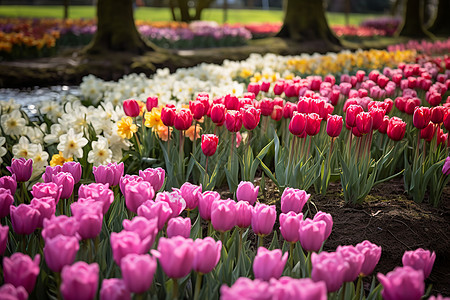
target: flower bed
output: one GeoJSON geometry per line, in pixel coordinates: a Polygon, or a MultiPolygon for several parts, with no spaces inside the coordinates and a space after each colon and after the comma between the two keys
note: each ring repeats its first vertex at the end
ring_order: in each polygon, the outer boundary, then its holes
{"type": "Polygon", "coordinates": [[[31,121],[13,101],[1,103],[0,171],[2,221],[0,250],[4,249],[4,285],[0,291],[39,298],[60,293],[69,300],[77,283],[85,287],[76,293],[77,299],[92,299],[100,286],[100,298],[108,299],[114,294],[124,298],[140,294],[155,299],[169,297],[204,299],[243,297],[247,292],[271,299],[289,292],[296,298],[314,299],[339,298],[404,299],[396,293],[416,300],[426,293],[424,280],[429,276],[436,256],[433,250],[413,249],[401,254],[403,266],[387,274],[372,276],[374,286],[363,288],[364,277],[373,272],[382,252],[380,246],[362,239],[349,246],[343,241],[334,241],[339,247],[322,251],[325,240],[333,240],[333,224],[343,222],[313,207],[322,205],[318,199],[338,190],[340,201],[348,207],[364,206],[374,185],[401,177],[405,183],[403,192],[418,203],[441,204],[442,194],[449,180],[448,135],[450,117],[448,96],[450,60],[416,56],[416,52],[363,51],[351,53],[289,57],[252,55],[248,60],[179,70],[173,74],[161,69],[152,79],[141,75],[128,75],[116,83],[103,81],[92,76],[86,77],[81,87],[83,98],[69,97],[61,103],[45,102],[31,121]],[[335,75],[313,75],[324,71],[332,66],[335,75]],[[266,187],[279,193],[266,200],[266,187]],[[29,272],[14,271],[25,264],[29,272]]]}

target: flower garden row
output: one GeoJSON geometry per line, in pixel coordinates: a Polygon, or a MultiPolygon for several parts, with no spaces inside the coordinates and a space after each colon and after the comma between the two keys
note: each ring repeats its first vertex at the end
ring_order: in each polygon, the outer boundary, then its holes
{"type": "Polygon", "coordinates": [[[1,165],[2,239],[4,258],[5,293],[16,293],[18,298],[61,294],[66,299],[92,299],[100,289],[100,298],[108,299],[116,295],[144,294],[155,299],[170,297],[216,298],[247,297],[283,299],[365,298],[376,299],[381,294],[386,299],[419,299],[425,292],[424,280],[429,274],[435,257],[431,251],[421,249],[404,253],[403,266],[385,275],[379,273],[369,292],[362,289],[362,278],[372,272],[382,250],[368,241],[352,246],[345,245],[332,252],[321,251],[322,245],[332,231],[332,216],[314,210],[313,198],[304,191],[314,187],[315,193],[326,193],[330,181],[340,180],[346,202],[362,203],[374,184],[402,175],[407,193],[418,203],[425,199],[438,206],[441,192],[449,180],[448,133],[450,125],[448,97],[450,59],[446,57],[420,57],[410,50],[401,52],[372,51],[295,57],[253,56],[243,62],[226,62],[221,66],[205,64],[195,68],[180,70],[173,74],[161,69],[151,80],[142,75],[128,75],[115,84],[87,76],[81,87],[86,99],[67,98],[63,103],[43,103],[40,114],[29,119],[13,101],[2,103],[0,149],[1,165]],[[263,190],[268,177],[276,184],[282,195],[276,206],[257,202],[259,188],[263,190]],[[213,188],[227,184],[236,200],[224,199],[213,188]],[[323,72],[332,65],[336,75],[304,76],[311,70],[323,72]],[[264,174],[259,187],[253,185],[257,170],[264,174]],[[80,280],[85,288],[73,293],[80,280]],[[273,230],[277,219],[281,228],[273,230]],[[377,63],[380,70],[369,70],[377,63]]]}
{"type": "MultiPolygon", "coordinates": [[[[6,18],[0,20],[0,55],[5,59],[13,59],[29,57],[37,57],[54,55],[59,47],[74,46],[80,46],[88,44],[96,30],[96,24],[94,20],[82,19],[71,20],[49,19],[28,19],[20,18],[14,19],[6,18]]],[[[221,26],[214,22],[199,21],[189,24],[178,22],[155,22],[137,21],[136,25],[143,36],[160,47],[174,49],[186,49],[245,45],[249,39],[265,37],[277,34],[282,23],[240,24],[225,25],[221,26]]],[[[353,37],[368,37],[392,35],[392,28],[397,28],[398,19],[384,19],[380,21],[368,20],[359,26],[351,25],[347,26],[337,25],[332,27],[338,36],[353,37]]]]}

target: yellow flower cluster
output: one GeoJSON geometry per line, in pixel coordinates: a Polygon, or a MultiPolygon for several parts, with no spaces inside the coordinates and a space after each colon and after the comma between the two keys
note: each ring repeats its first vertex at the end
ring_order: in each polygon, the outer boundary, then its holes
{"type": "Polygon", "coordinates": [[[39,50],[43,48],[43,47],[52,48],[55,46],[56,40],[55,35],[59,37],[59,33],[56,32],[51,34],[45,34],[40,38],[36,38],[32,36],[25,35],[24,33],[8,33],[0,32],[0,51],[11,52],[14,46],[27,47],[35,47],[39,50]]]}
{"type": "Polygon", "coordinates": [[[326,55],[315,57],[300,59],[292,59],[287,62],[287,69],[301,74],[322,75],[351,72],[360,69],[381,69],[384,67],[394,67],[401,62],[415,62],[416,51],[412,50],[389,52],[385,50],[378,50],[372,49],[367,51],[347,52],[341,52],[334,55],[326,55]]]}
{"type": "Polygon", "coordinates": [[[57,165],[63,166],[62,165],[66,162],[73,161],[73,157],[65,158],[63,155],[61,151],[58,152],[60,153],[52,155],[52,158],[50,162],[50,166],[53,167],[57,165]]]}
{"type": "Polygon", "coordinates": [[[159,138],[164,141],[168,141],[169,137],[169,131],[172,132],[173,128],[169,128],[162,123],[161,118],[161,108],[154,107],[151,112],[146,112],[144,115],[145,122],[144,125],[149,128],[152,128],[152,131],[157,133],[159,138]]]}

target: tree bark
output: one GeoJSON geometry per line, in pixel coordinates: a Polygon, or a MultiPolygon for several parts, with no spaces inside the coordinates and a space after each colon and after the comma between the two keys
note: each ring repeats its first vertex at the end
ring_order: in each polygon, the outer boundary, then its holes
{"type": "Polygon", "coordinates": [[[113,51],[129,52],[136,54],[142,54],[145,52],[154,50],[150,44],[143,40],[135,25],[133,11],[132,0],[98,0],[97,5],[97,30],[90,45],[87,46],[87,52],[93,54],[99,54],[104,52],[113,51]]]}
{"type": "Polygon", "coordinates": [[[196,7],[196,13],[193,19],[196,20],[201,20],[201,14],[204,9],[209,7],[212,4],[213,0],[199,0],[196,7]]]}
{"type": "Polygon", "coordinates": [[[277,35],[278,37],[287,38],[300,42],[311,41],[324,41],[331,44],[337,45],[341,45],[340,41],[331,30],[327,21],[322,0],[287,0],[285,7],[285,15],[283,25],[280,31],[277,35]]]}
{"type": "Polygon", "coordinates": [[[405,5],[403,23],[399,28],[397,32],[398,36],[403,36],[415,38],[434,38],[432,34],[425,29],[423,24],[424,16],[423,12],[424,10],[424,4],[422,0],[406,0],[405,5]]]}
{"type": "Polygon", "coordinates": [[[189,11],[188,0],[178,0],[178,4],[180,12],[182,22],[189,22],[191,21],[191,17],[189,11]]]}
{"type": "Polygon", "coordinates": [[[450,35],[450,19],[448,15],[450,11],[450,0],[439,0],[437,9],[437,13],[435,18],[432,24],[428,30],[433,33],[437,35],[450,35]]]}
{"type": "Polygon", "coordinates": [[[69,5],[69,0],[64,0],[64,12],[63,19],[65,20],[67,19],[69,14],[68,15],[69,5]]]}

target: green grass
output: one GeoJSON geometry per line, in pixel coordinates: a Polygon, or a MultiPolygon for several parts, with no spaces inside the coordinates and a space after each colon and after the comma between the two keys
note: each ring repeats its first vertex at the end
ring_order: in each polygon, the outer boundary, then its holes
{"type": "MultiPolygon", "coordinates": [[[[10,6],[0,5],[0,17],[56,18],[63,18],[63,6],[10,6]]],[[[283,12],[280,10],[272,10],[268,11],[264,10],[230,9],[228,12],[228,23],[242,23],[265,22],[278,22],[283,20],[283,12]]],[[[158,21],[171,21],[171,13],[169,8],[140,7],[135,11],[135,18],[139,20],[158,21]]],[[[83,18],[95,18],[95,6],[70,6],[69,11],[69,17],[74,19],[83,18]]],[[[212,20],[222,24],[223,18],[223,10],[219,9],[207,9],[203,11],[202,20],[212,20]]],[[[345,24],[345,15],[342,13],[326,13],[330,24],[345,24]]],[[[350,24],[358,24],[363,20],[367,18],[372,18],[380,15],[368,14],[350,14],[350,24]]]]}

